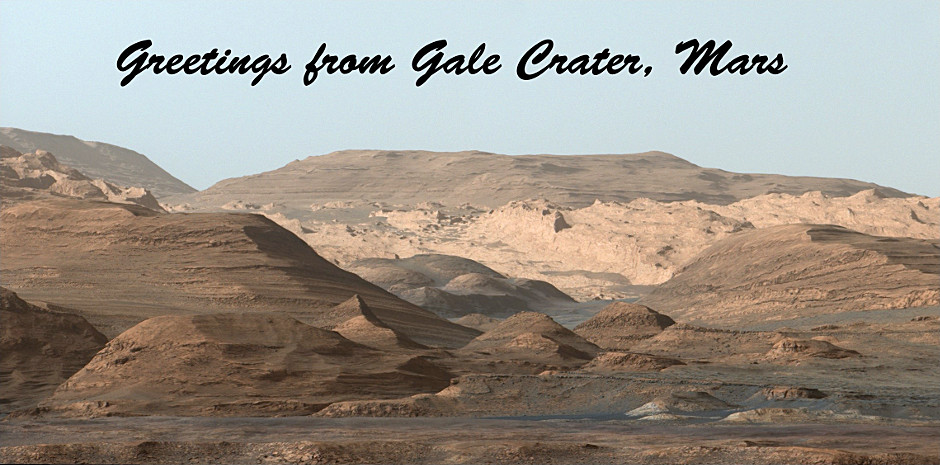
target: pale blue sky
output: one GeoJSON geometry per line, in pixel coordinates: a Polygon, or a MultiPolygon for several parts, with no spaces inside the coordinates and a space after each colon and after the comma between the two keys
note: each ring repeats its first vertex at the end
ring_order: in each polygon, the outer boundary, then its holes
{"type": "Polygon", "coordinates": [[[81,2],[6,1],[0,2],[0,124],[112,143],[139,151],[181,179],[202,190],[220,179],[274,169],[294,159],[350,148],[454,150],[474,149],[509,154],[545,153],[566,154],[666,151],[701,165],[735,171],[856,178],[936,197],[940,190],[940,2],[539,2],[81,2]],[[153,52],[191,54],[232,47],[234,54],[287,53],[293,68],[283,76],[268,75],[257,87],[250,87],[251,76],[142,75],[122,89],[115,61],[125,47],[146,37],[154,40],[153,52]],[[648,78],[626,75],[595,77],[546,75],[529,82],[515,77],[515,63],[524,51],[544,37],[554,39],[557,52],[574,55],[602,50],[638,54],[655,69],[648,78]],[[691,38],[733,40],[737,53],[783,53],[790,69],[777,76],[682,76],[677,69],[683,59],[672,52],[677,42],[691,38]],[[410,59],[422,45],[444,37],[453,53],[469,53],[481,42],[502,58],[503,69],[491,76],[436,76],[417,89],[410,59]],[[332,53],[392,54],[397,68],[385,76],[323,75],[310,88],[302,85],[303,66],[323,41],[332,53]]]}

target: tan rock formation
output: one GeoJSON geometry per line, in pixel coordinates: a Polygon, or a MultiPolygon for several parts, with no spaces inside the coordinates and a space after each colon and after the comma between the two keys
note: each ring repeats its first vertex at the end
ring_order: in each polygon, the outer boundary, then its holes
{"type": "Polygon", "coordinates": [[[174,194],[186,194],[196,192],[193,188],[171,175],[138,152],[106,143],[85,141],[70,136],[50,134],[6,127],[0,129],[0,145],[4,145],[20,152],[30,152],[41,150],[55,153],[61,162],[76,169],[90,177],[103,179],[110,183],[126,186],[141,186],[159,197],[174,194]]]}
{"type": "Polygon", "coordinates": [[[594,316],[575,327],[574,331],[581,336],[602,348],[608,350],[627,350],[639,340],[654,336],[675,323],[671,318],[642,305],[623,302],[615,302],[608,305],[594,316]]]}
{"type": "Polygon", "coordinates": [[[6,146],[0,146],[0,192],[3,198],[3,205],[8,206],[19,201],[37,198],[47,194],[84,199],[103,200],[112,202],[137,204],[158,211],[163,211],[155,197],[148,191],[140,187],[122,187],[100,179],[92,179],[74,169],[59,163],[51,153],[39,150],[34,153],[22,154],[6,146]]]}

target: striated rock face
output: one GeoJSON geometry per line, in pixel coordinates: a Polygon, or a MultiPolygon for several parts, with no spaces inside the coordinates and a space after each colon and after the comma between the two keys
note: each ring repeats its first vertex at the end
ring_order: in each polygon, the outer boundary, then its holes
{"type": "Polygon", "coordinates": [[[105,143],[84,141],[74,137],[22,130],[15,128],[0,128],[0,145],[7,146],[19,152],[47,151],[56,154],[61,162],[93,178],[98,178],[117,185],[132,186],[141,186],[159,197],[168,195],[194,193],[194,189],[168,173],[143,155],[131,150],[105,143]]]}
{"type": "Polygon", "coordinates": [[[607,373],[626,372],[649,372],[660,371],[673,366],[680,366],[686,364],[678,359],[667,357],[636,353],[614,352],[607,352],[598,356],[582,368],[583,371],[607,373]]]}
{"type": "Polygon", "coordinates": [[[834,359],[839,359],[860,356],[859,352],[842,348],[823,340],[784,338],[774,344],[773,348],[767,353],[767,358],[776,360],[781,359],[803,359],[811,357],[834,359]]]}
{"type": "Polygon", "coordinates": [[[62,385],[41,407],[66,415],[183,415],[244,416],[303,415],[312,413],[335,401],[398,397],[423,392],[435,392],[449,385],[450,374],[422,358],[391,354],[354,343],[333,332],[312,327],[286,316],[274,314],[214,314],[190,316],[161,316],[144,321],[112,340],[83,368],[62,385]]]}
{"type": "Polygon", "coordinates": [[[602,348],[609,350],[627,350],[639,340],[654,336],[675,323],[670,317],[661,314],[645,306],[623,302],[615,302],[608,305],[594,316],[575,327],[574,331],[581,336],[602,348]]]}
{"type": "Polygon", "coordinates": [[[38,198],[46,194],[84,199],[101,200],[120,203],[130,203],[139,205],[158,211],[163,211],[157,200],[146,189],[139,187],[122,187],[100,179],[91,179],[77,170],[61,164],[51,153],[39,150],[34,153],[22,154],[6,146],[0,146],[0,189],[4,208],[18,201],[38,198]]]}
{"type": "Polygon", "coordinates": [[[45,310],[24,301],[13,292],[5,288],[0,288],[0,387],[0,413],[8,413],[12,410],[34,407],[38,402],[48,396],[65,380],[80,369],[107,343],[107,339],[82,317],[72,314],[45,310]]]}
{"type": "Polygon", "coordinates": [[[830,225],[790,225],[762,229],[731,237],[714,245],[687,264],[673,278],[639,301],[687,321],[706,322],[711,325],[758,324],[765,321],[856,310],[885,309],[937,305],[940,301],[940,240],[877,237],[830,225]]]}
{"type": "Polygon", "coordinates": [[[496,327],[477,337],[466,346],[464,350],[480,350],[497,347],[515,347],[535,346],[534,341],[546,339],[562,345],[568,346],[591,357],[598,352],[598,347],[584,339],[580,336],[555,322],[548,315],[532,312],[520,312],[499,323],[496,327]]]}
{"type": "MultiPolygon", "coordinates": [[[[206,211],[235,208],[264,213],[314,246],[323,256],[343,267],[368,258],[436,254],[466,257],[509,276],[546,281],[579,300],[633,298],[644,290],[633,287],[655,285],[669,280],[682,265],[718,240],[752,228],[794,223],[838,224],[867,234],[902,237],[935,238],[940,227],[940,200],[908,195],[895,190],[850,180],[738,174],[699,167],[673,156],[656,152],[632,155],[574,156],[507,156],[476,152],[444,153],[409,151],[346,151],[299,160],[275,171],[223,181],[201,193],[167,198],[165,202],[185,211],[206,211]]],[[[414,292],[428,304],[449,301],[437,291],[414,292]]]]}
{"type": "MultiPolygon", "coordinates": [[[[940,238],[940,198],[930,198],[915,196],[904,198],[897,198],[879,188],[864,190],[847,197],[829,197],[817,191],[805,193],[801,195],[769,194],[743,200],[727,205],[697,205],[703,208],[710,209],[723,216],[748,222],[759,228],[788,224],[833,224],[870,235],[927,239],[940,238]]],[[[697,204],[690,202],[689,206],[697,204]]]]}
{"type": "Polygon", "coordinates": [[[114,335],[154,315],[226,312],[282,311],[313,324],[319,311],[327,311],[356,294],[367,300],[375,315],[387,325],[421,344],[460,347],[480,332],[456,325],[402,300],[321,258],[303,241],[271,221],[259,215],[226,213],[214,214],[162,214],[139,206],[66,199],[27,202],[3,210],[0,216],[2,284],[20,289],[23,295],[73,308],[108,334],[114,335]]]}
{"type": "MultiPolygon", "coordinates": [[[[547,281],[578,300],[623,298],[638,295],[632,285],[653,285],[668,281],[683,264],[720,240],[754,229],[793,223],[836,224],[871,235],[936,239],[940,228],[940,198],[913,197],[887,197],[879,190],[868,189],[847,197],[835,197],[812,191],[801,195],[767,194],[724,205],[694,201],[668,202],[640,198],[629,202],[598,201],[579,209],[542,199],[516,200],[489,211],[469,206],[446,208],[436,205],[398,205],[393,208],[381,203],[321,204],[296,209],[289,204],[257,204],[263,213],[297,234],[328,258],[345,267],[367,257],[391,258],[427,254],[442,254],[464,257],[509,276],[547,281]],[[567,228],[557,229],[551,219],[558,215],[564,218],[567,228]]],[[[415,276],[418,281],[403,281],[412,289],[423,278],[415,276]]],[[[211,210],[217,207],[206,206],[195,209],[211,210]]]]}
{"type": "Polygon", "coordinates": [[[344,322],[329,328],[350,340],[370,347],[390,350],[401,349],[414,350],[427,349],[428,347],[417,343],[406,336],[391,328],[379,319],[359,295],[354,295],[352,298],[332,309],[330,313],[331,316],[350,316],[344,322]]]}

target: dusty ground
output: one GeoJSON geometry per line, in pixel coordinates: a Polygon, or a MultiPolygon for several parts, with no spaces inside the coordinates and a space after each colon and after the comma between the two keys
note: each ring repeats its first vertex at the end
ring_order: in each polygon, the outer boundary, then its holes
{"type": "Polygon", "coordinates": [[[0,457],[3,462],[94,463],[523,463],[786,463],[849,464],[886,463],[906,464],[940,463],[940,429],[936,427],[894,427],[859,425],[675,425],[584,419],[546,420],[434,419],[209,418],[160,417],[156,418],[114,418],[58,422],[36,421],[8,421],[0,423],[0,457]]]}

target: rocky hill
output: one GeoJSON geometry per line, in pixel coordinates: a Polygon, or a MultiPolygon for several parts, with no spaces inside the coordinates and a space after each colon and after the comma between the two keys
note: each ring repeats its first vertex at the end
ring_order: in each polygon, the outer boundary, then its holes
{"type": "Polygon", "coordinates": [[[659,313],[646,306],[622,302],[613,302],[589,319],[578,325],[574,330],[579,335],[602,348],[608,350],[629,350],[637,341],[655,336],[676,323],[670,317],[659,313]]]}
{"type": "Polygon", "coordinates": [[[28,298],[72,307],[111,337],[145,319],[163,314],[184,314],[229,311],[252,312],[264,310],[286,312],[303,321],[315,320],[317,312],[325,311],[358,293],[384,323],[420,343],[459,347],[480,333],[454,324],[410,304],[323,259],[303,241],[271,221],[259,215],[225,213],[215,214],[165,214],[134,205],[71,199],[51,199],[18,204],[1,211],[0,240],[2,247],[2,282],[28,298]]]}
{"type": "MultiPolygon", "coordinates": [[[[470,207],[450,209],[436,204],[392,207],[363,204],[321,204],[293,213],[283,205],[242,205],[232,210],[263,213],[314,246],[324,256],[346,267],[373,256],[388,259],[426,254],[452,255],[467,258],[507,276],[548,282],[579,300],[636,297],[636,285],[655,285],[670,279],[678,268],[717,241],[752,229],[794,223],[837,224],[866,234],[929,239],[940,237],[940,198],[913,197],[893,198],[877,190],[866,190],[847,197],[831,197],[815,191],[800,195],[768,194],[725,205],[706,204],[697,201],[668,202],[640,199],[629,202],[598,202],[582,208],[570,208],[543,200],[518,200],[489,211],[470,207]]],[[[421,285],[419,281],[402,281],[403,287],[421,285]]]]}
{"type": "Polygon", "coordinates": [[[102,179],[111,183],[124,186],[140,186],[148,190],[158,197],[176,194],[186,194],[196,192],[193,188],[168,173],[143,155],[128,149],[105,143],[84,141],[71,136],[43,133],[14,128],[0,128],[0,144],[21,152],[47,151],[55,154],[61,162],[79,171],[92,178],[102,179]]]}
{"type": "Polygon", "coordinates": [[[873,236],[830,225],[787,225],[766,228],[739,234],[717,242],[681,268],[672,279],[658,287],[640,302],[663,311],[683,321],[712,325],[754,325],[769,321],[849,311],[916,307],[940,304],[940,239],[920,239],[873,236]]]}
{"type": "Polygon", "coordinates": [[[449,384],[450,374],[422,358],[388,353],[355,343],[333,332],[312,327],[284,315],[258,313],[157,317],[144,321],[113,339],[84,368],[69,379],[41,407],[64,415],[93,416],[134,414],[144,411],[151,415],[235,416],[298,415],[314,413],[334,401],[393,397],[440,390],[449,384]]]}
{"type": "Polygon", "coordinates": [[[461,257],[437,254],[420,254],[412,257],[396,259],[375,258],[358,260],[346,266],[348,270],[414,304],[445,317],[458,317],[475,313],[493,316],[505,317],[523,311],[537,310],[545,312],[554,308],[568,306],[576,301],[547,282],[520,278],[509,278],[477,262],[461,257]]]}

